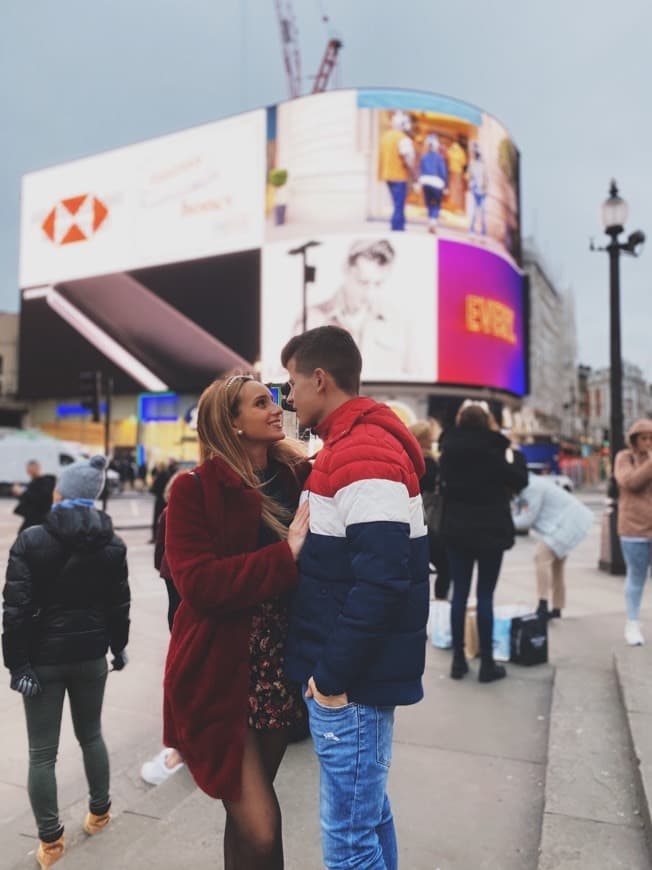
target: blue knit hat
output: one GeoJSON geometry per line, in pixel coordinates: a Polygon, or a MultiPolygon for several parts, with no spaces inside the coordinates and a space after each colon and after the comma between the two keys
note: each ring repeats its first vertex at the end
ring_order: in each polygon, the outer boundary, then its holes
{"type": "Polygon", "coordinates": [[[105,485],[105,476],[106,458],[100,455],[96,455],[89,460],[79,461],[67,467],[61,474],[55,487],[63,499],[73,499],[84,498],[94,500],[98,498],[105,485]]]}

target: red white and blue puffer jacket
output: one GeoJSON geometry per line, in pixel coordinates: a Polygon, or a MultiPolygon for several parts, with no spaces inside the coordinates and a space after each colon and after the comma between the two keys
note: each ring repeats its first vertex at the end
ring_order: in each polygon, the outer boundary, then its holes
{"type": "Polygon", "coordinates": [[[331,695],[347,692],[350,701],[377,707],[411,704],[421,700],[429,594],[428,547],[419,484],[425,466],[418,443],[391,409],[368,398],[354,398],[337,408],[316,430],[324,442],[301,496],[310,503],[310,529],[300,559],[300,580],[292,611],[286,655],[286,674],[302,684],[312,675],[320,692],[331,695]]]}

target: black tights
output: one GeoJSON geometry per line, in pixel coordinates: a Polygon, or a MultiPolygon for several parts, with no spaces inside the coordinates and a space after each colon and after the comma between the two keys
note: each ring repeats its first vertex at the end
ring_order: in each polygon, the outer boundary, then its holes
{"type": "Polygon", "coordinates": [[[288,729],[257,731],[248,727],[245,742],[242,766],[242,792],[239,801],[223,801],[227,813],[224,837],[224,870],[283,870],[284,865],[282,839],[281,812],[273,786],[275,776],[288,744],[288,729]]]}

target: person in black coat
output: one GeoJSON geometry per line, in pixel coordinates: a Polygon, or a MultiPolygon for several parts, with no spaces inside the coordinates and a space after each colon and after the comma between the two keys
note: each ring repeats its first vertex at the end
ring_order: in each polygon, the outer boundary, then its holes
{"type": "Polygon", "coordinates": [[[177,472],[178,468],[177,463],[171,459],[167,466],[163,465],[159,466],[153,479],[149,492],[155,496],[152,524],[152,529],[150,543],[156,543],[158,523],[161,515],[166,506],[165,492],[168,484],[177,472]]]}
{"type": "Polygon", "coordinates": [[[30,756],[28,790],[41,841],[36,857],[41,867],[50,867],[64,852],[63,828],[58,811],[55,770],[64,697],[68,695],[76,735],[82,749],[90,796],[89,810],[83,825],[87,833],[93,834],[103,829],[110,819],[109,762],[101,731],[101,711],[107,672],[106,652],[111,648],[113,670],[121,670],[127,662],[125,650],[128,641],[130,596],[125,544],[114,533],[110,517],[93,507],[105,481],[105,457],[98,456],[66,467],[58,481],[54,506],[42,524],[21,531],[11,549],[3,594],[3,624],[2,645],[5,665],[10,672],[10,687],[23,695],[30,756]]]}
{"type": "Polygon", "coordinates": [[[500,571],[504,551],[513,546],[515,535],[510,506],[511,497],[527,485],[527,471],[524,462],[515,461],[509,440],[500,433],[487,408],[477,402],[462,406],[455,425],[441,437],[440,471],[444,496],[442,532],[446,544],[453,587],[453,597],[451,615],[453,646],[452,678],[460,679],[469,671],[464,652],[464,634],[466,607],[475,562],[478,566],[477,595],[478,628],[481,660],[479,681],[489,682],[506,676],[505,668],[494,662],[492,646],[493,626],[493,595],[500,571]]]}
{"type": "Polygon", "coordinates": [[[27,464],[26,469],[31,481],[25,488],[16,485],[12,492],[20,498],[14,510],[15,514],[23,517],[23,522],[20,527],[19,532],[27,528],[42,523],[52,506],[55,478],[52,474],[42,475],[40,464],[35,460],[30,460],[27,464]]]}
{"type": "Polygon", "coordinates": [[[428,508],[438,496],[439,482],[439,466],[433,455],[432,446],[432,432],[431,423],[427,421],[420,421],[410,427],[410,430],[417,440],[422,450],[426,468],[424,475],[420,478],[420,490],[423,498],[426,523],[428,530],[429,558],[436,571],[436,577],[434,585],[434,596],[436,600],[447,600],[450,586],[450,574],[446,549],[439,529],[435,528],[430,520],[428,508]]]}

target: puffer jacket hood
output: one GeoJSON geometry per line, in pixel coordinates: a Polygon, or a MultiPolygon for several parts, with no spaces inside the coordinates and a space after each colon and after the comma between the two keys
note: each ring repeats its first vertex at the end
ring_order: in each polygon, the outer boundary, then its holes
{"type": "Polygon", "coordinates": [[[379,426],[398,440],[405,450],[413,465],[419,480],[425,472],[425,462],[422,450],[416,439],[393,411],[386,405],[366,397],[357,397],[341,405],[326,418],[315,430],[323,441],[330,446],[349,434],[354,427],[362,422],[379,426]]]}
{"type": "Polygon", "coordinates": [[[89,553],[98,551],[105,547],[112,541],[114,534],[111,518],[105,513],[90,507],[74,506],[50,511],[43,524],[47,531],[68,549],[74,552],[89,553]]]}
{"type": "Polygon", "coordinates": [[[644,433],[652,434],[652,420],[648,419],[639,419],[629,428],[627,435],[627,442],[633,447],[632,437],[644,433]]]}

